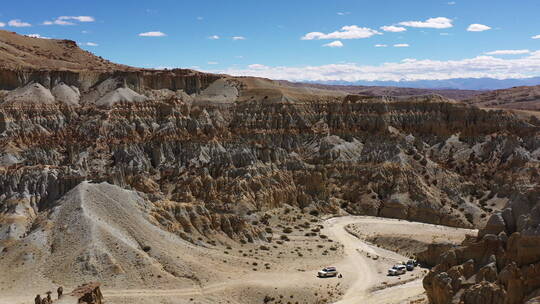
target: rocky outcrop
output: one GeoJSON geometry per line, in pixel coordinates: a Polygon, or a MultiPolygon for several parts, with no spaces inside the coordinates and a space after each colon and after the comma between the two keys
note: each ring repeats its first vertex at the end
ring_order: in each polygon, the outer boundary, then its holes
{"type": "Polygon", "coordinates": [[[449,243],[435,243],[428,245],[426,250],[418,253],[416,256],[417,261],[421,263],[421,265],[429,267],[433,267],[441,262],[441,257],[443,254],[456,247],[456,245],[449,243]]]}
{"type": "Polygon", "coordinates": [[[537,186],[526,193],[514,195],[505,209],[492,215],[485,228],[480,231],[478,238],[474,243],[454,249],[440,255],[438,264],[432,270],[424,280],[424,285],[431,303],[441,304],[446,303],[498,303],[513,304],[534,302],[540,291],[540,188],[537,186]]]}
{"type": "Polygon", "coordinates": [[[89,283],[78,287],[71,292],[69,296],[77,298],[77,303],[94,304],[102,304],[104,299],[100,289],[101,284],[97,282],[89,283]]]}

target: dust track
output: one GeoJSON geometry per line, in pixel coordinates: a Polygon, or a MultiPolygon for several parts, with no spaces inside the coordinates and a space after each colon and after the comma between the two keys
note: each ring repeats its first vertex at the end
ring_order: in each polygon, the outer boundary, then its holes
{"type": "MultiPolygon", "coordinates": [[[[421,281],[421,275],[388,288],[384,288],[383,282],[388,279],[382,269],[388,265],[389,260],[397,262],[408,259],[394,252],[379,248],[363,241],[348,233],[345,228],[348,224],[361,223],[368,223],[389,224],[403,226],[404,233],[417,229],[437,228],[437,230],[446,229],[456,232],[456,228],[452,228],[390,219],[358,216],[347,216],[329,219],[324,222],[324,231],[333,239],[344,245],[344,259],[337,264],[338,268],[344,270],[344,279],[351,279],[352,283],[341,299],[337,303],[341,304],[364,303],[400,303],[420,295],[424,292],[421,281]],[[380,258],[376,260],[372,259],[375,255],[380,258]]],[[[207,295],[241,287],[266,287],[297,286],[301,288],[306,275],[313,275],[309,273],[304,273],[285,275],[281,273],[264,273],[249,275],[240,279],[211,284],[197,288],[159,290],[151,289],[105,290],[102,292],[106,298],[114,298],[180,297],[207,295]]],[[[463,233],[470,233],[470,230],[463,229],[463,233]]]]}

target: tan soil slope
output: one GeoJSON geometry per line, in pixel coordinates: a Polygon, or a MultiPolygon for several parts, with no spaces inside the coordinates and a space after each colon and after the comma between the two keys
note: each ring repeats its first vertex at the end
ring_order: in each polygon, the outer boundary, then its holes
{"type": "Polygon", "coordinates": [[[0,65],[2,68],[15,69],[39,69],[62,70],[105,70],[109,69],[122,70],[127,70],[131,69],[130,67],[113,63],[84,50],[80,49],[74,41],[68,40],[45,39],[22,36],[12,32],[0,30],[0,65]]]}
{"type": "Polygon", "coordinates": [[[478,95],[463,101],[481,107],[520,110],[525,110],[540,111],[540,85],[538,86],[528,86],[516,87],[508,89],[491,91],[478,95]]]}
{"type": "Polygon", "coordinates": [[[346,92],[352,94],[356,94],[372,96],[414,96],[421,95],[438,94],[445,97],[457,100],[461,100],[471,98],[471,97],[482,93],[482,91],[468,90],[444,89],[430,89],[408,88],[385,86],[368,86],[346,85],[330,85],[310,83],[301,83],[285,81],[278,81],[283,85],[299,88],[310,88],[326,90],[332,90],[346,92]]]}

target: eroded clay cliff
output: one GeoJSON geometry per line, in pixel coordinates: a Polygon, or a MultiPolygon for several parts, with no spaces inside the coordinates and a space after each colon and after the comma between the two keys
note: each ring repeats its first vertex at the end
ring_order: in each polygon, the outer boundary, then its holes
{"type": "Polygon", "coordinates": [[[513,195],[508,205],[502,210],[494,213],[480,232],[476,241],[468,245],[449,250],[440,256],[438,265],[434,267],[424,280],[424,284],[431,303],[439,304],[454,303],[472,304],[493,303],[515,304],[522,303],[535,303],[540,295],[540,188],[536,185],[524,193],[513,195]]]}
{"type": "MultiPolygon", "coordinates": [[[[154,71],[107,65],[96,69],[70,66],[55,70],[47,65],[15,67],[20,60],[10,60],[0,72],[0,146],[0,250],[31,243],[43,233],[47,240],[38,244],[50,254],[54,249],[54,233],[66,228],[53,220],[57,213],[77,205],[72,211],[85,219],[90,227],[100,227],[98,218],[83,212],[89,207],[83,197],[85,190],[98,198],[107,189],[126,200],[102,198],[112,206],[117,206],[126,217],[133,216],[127,209],[139,210],[137,221],[151,223],[152,228],[178,235],[188,243],[204,245],[220,242],[266,242],[267,236],[260,226],[265,220],[265,211],[291,204],[310,214],[346,213],[397,218],[460,227],[481,227],[517,193],[527,193],[532,186],[539,184],[540,125],[501,111],[486,111],[435,95],[402,98],[363,96],[314,88],[296,88],[266,79],[209,74],[188,70],[154,71]]],[[[100,270],[107,274],[106,280],[115,281],[129,263],[118,262],[116,244],[105,237],[98,240],[88,237],[90,244],[108,242],[105,252],[92,246],[81,261],[74,255],[58,256],[58,261],[70,261],[74,271],[90,275],[100,270]],[[105,270],[93,266],[98,259],[110,266],[105,270]]],[[[126,252],[164,261],[172,259],[168,256],[149,256],[128,224],[123,228],[127,237],[126,252]]],[[[148,261],[148,272],[162,275],[175,273],[184,280],[196,261],[171,269],[153,269],[148,261]]],[[[46,45],[24,50],[38,55],[46,45]]],[[[13,47],[25,44],[4,37],[13,47]]],[[[55,42],[63,48],[71,43],[55,42]]],[[[486,290],[485,284],[474,288],[486,290]]]]}

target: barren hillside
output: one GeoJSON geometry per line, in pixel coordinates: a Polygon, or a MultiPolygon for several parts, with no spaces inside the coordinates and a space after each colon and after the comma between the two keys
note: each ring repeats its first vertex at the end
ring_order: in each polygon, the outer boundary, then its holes
{"type": "Polygon", "coordinates": [[[428,89],[408,88],[385,86],[370,86],[348,85],[328,85],[312,83],[302,83],[283,81],[279,82],[292,87],[309,87],[330,90],[337,90],[349,93],[350,94],[355,94],[371,96],[405,96],[428,95],[438,94],[447,98],[458,100],[462,100],[471,98],[476,95],[483,93],[483,91],[447,89],[428,89]]]}
{"type": "Polygon", "coordinates": [[[510,89],[498,90],[487,92],[474,96],[470,98],[463,101],[480,107],[493,108],[515,110],[521,110],[540,111],[540,86],[526,86],[522,87],[515,87],[510,89]]]}
{"type": "MultiPolygon", "coordinates": [[[[404,256],[384,252],[380,261],[357,251],[359,245],[369,252],[381,252],[341,232],[340,221],[323,221],[326,217],[342,215],[366,215],[455,227],[460,239],[464,228],[480,228],[518,194],[525,195],[540,183],[540,124],[503,111],[487,111],[437,95],[407,96],[365,96],[326,88],[298,87],[262,78],[210,74],[189,70],[145,70],[105,63],[68,42],[23,37],[3,32],[0,78],[0,272],[10,274],[0,279],[0,299],[20,299],[20,293],[62,285],[73,287],[94,279],[100,281],[115,303],[155,303],[197,297],[203,303],[261,303],[270,299],[302,299],[306,304],[342,298],[349,302],[369,298],[379,304],[375,290],[399,285],[398,279],[391,281],[379,273],[404,256]],[[324,283],[312,275],[319,267],[336,263],[353,277],[365,265],[370,268],[370,280],[329,280],[324,283]],[[281,280],[284,271],[293,273],[288,281],[281,280]]],[[[417,292],[422,270],[411,276],[417,292]]]]}

